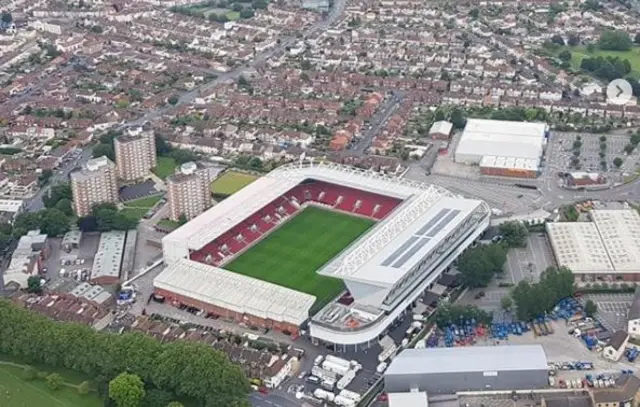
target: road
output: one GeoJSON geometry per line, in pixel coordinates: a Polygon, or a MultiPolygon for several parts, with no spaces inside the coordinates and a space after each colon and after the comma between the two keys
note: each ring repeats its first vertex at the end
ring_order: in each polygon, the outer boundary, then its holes
{"type": "Polygon", "coordinates": [[[92,147],[83,148],[81,155],[77,158],[63,164],[62,167],[56,170],[46,186],[40,189],[29,201],[26,206],[26,210],[30,212],[35,212],[44,208],[42,198],[49,190],[51,185],[61,182],[67,182],[69,178],[69,175],[74,168],[84,165],[91,157],[92,153],[92,147]]]}
{"type": "Polygon", "coordinates": [[[345,155],[358,156],[364,156],[371,144],[374,138],[380,131],[403,100],[403,94],[392,92],[390,96],[385,100],[383,104],[372,118],[367,129],[362,137],[361,137],[353,144],[349,150],[345,150],[345,155]]]}

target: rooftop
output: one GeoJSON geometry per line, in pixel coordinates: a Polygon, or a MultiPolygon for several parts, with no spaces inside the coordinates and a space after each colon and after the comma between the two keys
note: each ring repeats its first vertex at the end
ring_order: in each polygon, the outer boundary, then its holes
{"type": "Polygon", "coordinates": [[[588,222],[556,222],[554,223],[547,223],[547,230],[558,264],[566,266],[575,272],[584,273],[596,273],[606,271],[613,271],[613,266],[608,256],[607,251],[595,224],[588,222]]]}
{"type": "Polygon", "coordinates": [[[21,209],[23,205],[23,201],[21,200],[4,199],[0,199],[0,212],[9,212],[13,213],[17,212],[21,209]]]}
{"type": "Polygon", "coordinates": [[[478,156],[497,156],[533,159],[538,160],[542,154],[545,136],[546,124],[542,123],[519,122],[477,119],[468,119],[456,150],[455,154],[478,156]]]}
{"type": "Polygon", "coordinates": [[[285,193],[306,179],[313,179],[347,186],[380,194],[405,199],[418,193],[430,193],[433,197],[452,196],[449,192],[438,187],[366,170],[329,163],[316,163],[305,165],[288,165],[280,167],[250,184],[163,238],[163,242],[186,242],[191,250],[198,250],[218,237],[276,198],[285,193]]]}
{"type": "Polygon", "coordinates": [[[388,393],[388,403],[389,407],[428,407],[427,394],[424,392],[407,392],[405,393],[388,393]]]}
{"type": "Polygon", "coordinates": [[[633,209],[626,210],[593,210],[590,214],[602,238],[604,244],[614,268],[618,271],[640,271],[640,215],[633,209]]]}
{"type": "Polygon", "coordinates": [[[81,170],[74,171],[70,174],[71,179],[77,181],[83,181],[91,178],[101,174],[103,169],[110,167],[115,167],[115,164],[105,156],[94,158],[89,160],[81,170]]]}
{"type": "Polygon", "coordinates": [[[309,311],[316,300],[315,296],[299,292],[267,282],[187,259],[180,259],[162,271],[154,280],[154,287],[165,290],[216,306],[222,307],[240,313],[248,313],[259,317],[301,325],[309,316],[309,311]]]}
{"type": "Polygon", "coordinates": [[[429,134],[445,134],[450,135],[453,127],[452,123],[447,121],[441,120],[443,121],[438,121],[434,123],[431,127],[429,131],[429,134]]]}
{"type": "Polygon", "coordinates": [[[446,197],[435,200],[431,199],[426,201],[424,207],[413,212],[413,216],[400,223],[403,219],[403,215],[412,213],[407,210],[396,216],[394,220],[398,223],[392,228],[394,232],[389,231],[389,238],[385,245],[380,244],[369,257],[358,267],[340,267],[361,251],[374,244],[369,242],[384,236],[386,224],[391,226],[392,222],[380,224],[375,227],[361,240],[361,244],[352,246],[321,269],[318,273],[334,277],[347,277],[351,280],[355,280],[387,286],[393,285],[403,277],[414,267],[416,263],[424,258],[438,246],[444,238],[457,229],[464,220],[472,213],[483,206],[482,201],[459,198],[446,197]]]}
{"type": "Polygon", "coordinates": [[[406,349],[393,359],[384,375],[437,374],[463,372],[505,372],[548,369],[546,356],[541,345],[515,345],[513,346],[502,346],[442,348],[406,349]]]}
{"type": "Polygon", "coordinates": [[[111,231],[102,233],[100,239],[97,251],[94,258],[93,266],[91,272],[91,280],[102,277],[119,277],[123,254],[126,232],[122,231],[111,231]]]}

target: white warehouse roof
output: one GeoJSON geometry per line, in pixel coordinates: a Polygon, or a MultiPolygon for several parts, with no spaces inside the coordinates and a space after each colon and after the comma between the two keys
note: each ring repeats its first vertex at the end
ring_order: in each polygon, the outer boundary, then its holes
{"type": "Polygon", "coordinates": [[[537,171],[539,166],[539,159],[509,157],[489,156],[483,156],[480,162],[480,167],[516,170],[527,171],[537,171]]]}
{"type": "Polygon", "coordinates": [[[640,215],[633,209],[623,210],[591,210],[590,215],[593,222],[577,222],[547,223],[547,229],[553,249],[559,264],[567,266],[576,273],[601,273],[605,272],[634,273],[640,272],[640,215]]]}
{"type": "Polygon", "coordinates": [[[626,210],[593,210],[590,214],[599,232],[612,264],[616,271],[627,272],[631,271],[636,272],[640,271],[640,215],[633,209],[626,210]]]}
{"type": "Polygon", "coordinates": [[[539,370],[548,370],[546,355],[541,345],[515,345],[513,346],[485,346],[442,348],[407,349],[393,359],[384,375],[403,375],[478,372],[505,372],[539,370]]]}
{"type": "Polygon", "coordinates": [[[317,297],[260,280],[187,259],[182,259],[163,270],[153,281],[154,287],[209,304],[241,313],[245,313],[275,321],[301,325],[309,316],[309,311],[317,297]]]}
{"type": "Polygon", "coordinates": [[[546,124],[542,123],[519,122],[477,119],[468,119],[455,153],[455,160],[459,162],[479,163],[483,156],[493,156],[518,158],[538,160],[542,156],[545,139],[546,124]]]}
{"type": "Polygon", "coordinates": [[[559,265],[568,267],[573,271],[579,273],[594,273],[612,271],[614,266],[611,263],[605,247],[595,225],[590,222],[557,222],[555,223],[547,223],[547,230],[552,247],[559,265]]]}

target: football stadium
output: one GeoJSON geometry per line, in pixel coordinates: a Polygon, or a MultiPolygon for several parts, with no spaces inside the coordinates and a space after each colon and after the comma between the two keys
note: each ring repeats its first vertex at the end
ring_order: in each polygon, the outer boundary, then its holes
{"type": "Polygon", "coordinates": [[[427,290],[458,256],[480,236],[489,225],[490,209],[483,201],[462,198],[442,188],[379,173],[330,163],[300,163],[283,166],[260,178],[163,238],[163,254],[166,267],[154,280],[154,291],[174,304],[197,308],[211,315],[249,326],[268,328],[298,335],[301,326],[308,326],[310,335],[316,340],[327,344],[365,346],[373,342],[427,290]]]}

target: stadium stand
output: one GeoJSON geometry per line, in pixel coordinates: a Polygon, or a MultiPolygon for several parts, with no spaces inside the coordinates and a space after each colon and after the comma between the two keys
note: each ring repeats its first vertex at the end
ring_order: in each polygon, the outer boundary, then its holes
{"type": "Polygon", "coordinates": [[[199,250],[191,254],[191,259],[200,262],[217,266],[223,265],[265,236],[275,227],[297,213],[306,205],[313,204],[339,211],[369,218],[376,220],[381,220],[391,213],[402,201],[398,199],[352,188],[319,181],[309,180],[296,186],[271,202],[228,231],[199,250]]]}

